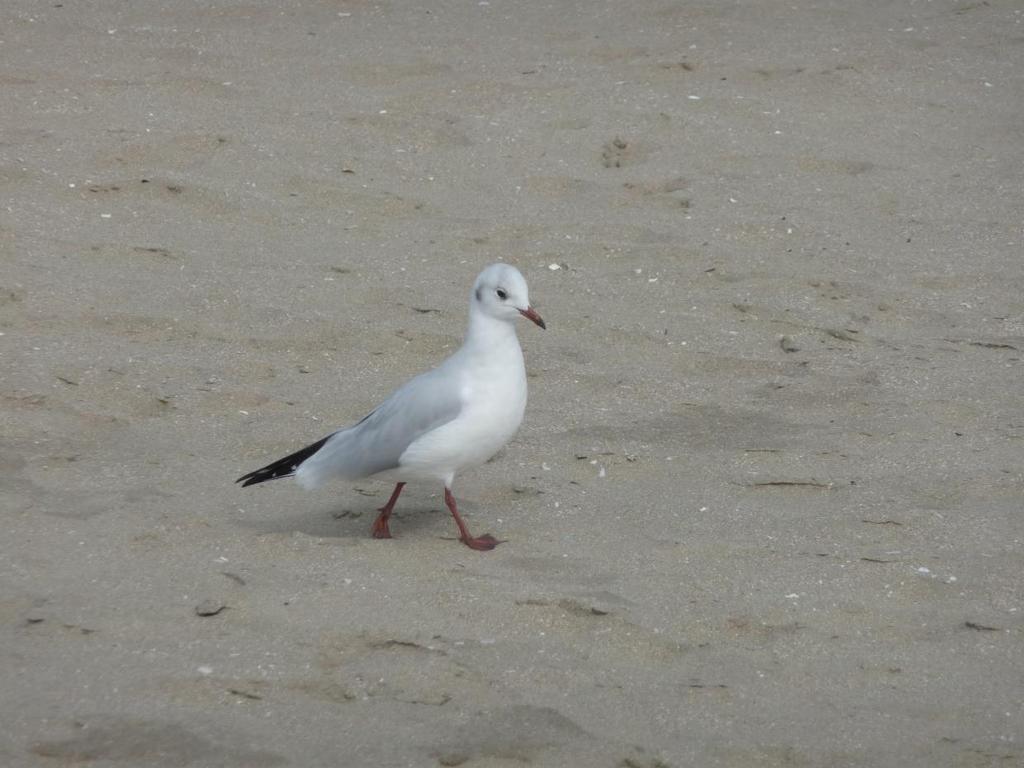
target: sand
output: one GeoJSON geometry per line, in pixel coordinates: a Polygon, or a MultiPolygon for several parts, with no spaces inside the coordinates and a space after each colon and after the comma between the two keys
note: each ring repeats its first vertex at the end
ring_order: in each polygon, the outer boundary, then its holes
{"type": "Polygon", "coordinates": [[[1009,766],[1023,763],[1024,239],[1024,11],[1014,2],[375,2],[8,2],[0,10],[0,764],[7,766],[733,766],[1009,766]],[[526,422],[504,453],[455,483],[470,530],[508,540],[491,554],[461,547],[437,486],[411,485],[401,498],[392,541],[372,540],[368,525],[391,488],[371,481],[307,493],[289,480],[241,490],[234,478],[360,417],[392,389],[458,347],[476,271],[499,258],[520,266],[549,330],[521,325],[531,384],[526,422]]]}

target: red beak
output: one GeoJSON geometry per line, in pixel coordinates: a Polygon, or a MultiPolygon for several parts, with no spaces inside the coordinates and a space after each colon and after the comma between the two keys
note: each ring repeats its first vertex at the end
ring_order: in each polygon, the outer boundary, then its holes
{"type": "Polygon", "coordinates": [[[541,317],[532,307],[528,307],[526,310],[520,309],[519,311],[522,315],[530,320],[543,329],[546,329],[546,325],[541,317]]]}

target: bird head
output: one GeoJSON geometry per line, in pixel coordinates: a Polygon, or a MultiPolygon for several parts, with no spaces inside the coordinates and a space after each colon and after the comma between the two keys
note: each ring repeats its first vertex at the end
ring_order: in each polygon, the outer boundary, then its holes
{"type": "Polygon", "coordinates": [[[472,299],[476,307],[485,314],[512,323],[520,316],[526,317],[543,329],[546,325],[543,320],[530,304],[527,284],[519,270],[509,264],[497,263],[488,267],[481,272],[474,285],[472,299]]]}

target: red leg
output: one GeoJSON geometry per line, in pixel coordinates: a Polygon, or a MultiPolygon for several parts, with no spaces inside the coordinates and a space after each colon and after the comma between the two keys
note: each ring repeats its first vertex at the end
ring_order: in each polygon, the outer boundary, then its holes
{"type": "Polygon", "coordinates": [[[496,539],[489,534],[485,534],[478,538],[472,537],[463,521],[458,513],[455,500],[449,488],[445,487],[445,501],[454,518],[456,524],[460,531],[460,539],[464,544],[473,549],[481,551],[488,551],[493,549],[502,542],[496,539]]]}
{"type": "Polygon", "coordinates": [[[374,538],[392,538],[389,528],[388,521],[396,502],[405,484],[404,482],[399,482],[396,486],[391,496],[385,506],[379,509],[380,514],[373,523],[371,530],[374,538]]]}

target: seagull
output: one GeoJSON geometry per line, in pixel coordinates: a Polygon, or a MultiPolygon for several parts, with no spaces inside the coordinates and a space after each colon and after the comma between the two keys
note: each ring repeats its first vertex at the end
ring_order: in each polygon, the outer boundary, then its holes
{"type": "Polygon", "coordinates": [[[522,316],[546,330],[544,321],[530,304],[527,283],[517,268],[499,262],[484,269],[475,280],[470,299],[468,327],[462,347],[436,367],[408,381],[360,421],[238,479],[244,487],[293,475],[305,489],[318,488],[330,479],[353,480],[371,478],[396,482],[395,488],[370,529],[374,538],[390,539],[389,518],[406,482],[427,480],[444,482],[444,500],[459,530],[461,542],[474,550],[487,551],[502,543],[489,534],[473,538],[459,514],[452,491],[453,480],[460,470],[484,464],[510,440],[522,422],[527,399],[527,383],[523,356],[514,324],[522,316]]]}

